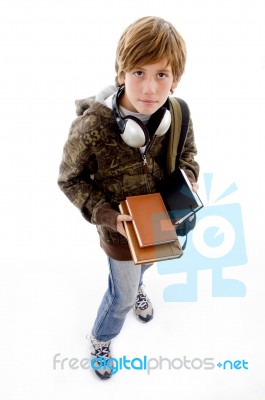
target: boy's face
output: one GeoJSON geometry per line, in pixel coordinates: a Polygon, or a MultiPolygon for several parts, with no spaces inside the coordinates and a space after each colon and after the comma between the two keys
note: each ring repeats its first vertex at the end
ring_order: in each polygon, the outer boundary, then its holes
{"type": "Polygon", "coordinates": [[[137,67],[130,72],[126,72],[124,78],[121,79],[120,83],[125,85],[125,90],[119,101],[120,105],[133,112],[138,112],[142,114],[149,115],[153,114],[156,111],[164,104],[168,97],[171,89],[175,89],[177,85],[177,81],[174,81],[171,66],[167,64],[167,58],[155,63],[137,67]]]}

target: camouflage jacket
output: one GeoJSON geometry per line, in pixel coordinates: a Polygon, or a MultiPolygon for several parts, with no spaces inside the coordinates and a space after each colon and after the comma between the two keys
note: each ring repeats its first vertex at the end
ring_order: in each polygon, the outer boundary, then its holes
{"type": "MultiPolygon", "coordinates": [[[[170,130],[162,137],[153,137],[147,147],[144,155],[136,148],[130,147],[123,142],[115,119],[112,110],[92,98],[76,102],[78,116],[72,123],[68,138],[65,144],[60,169],[58,183],[60,188],[74,205],[80,210],[84,218],[91,223],[96,225],[100,238],[101,246],[108,256],[118,260],[131,260],[131,256],[126,239],[116,231],[116,219],[119,214],[118,207],[119,202],[129,196],[156,192],[159,183],[165,175],[167,141],[170,130]]],[[[196,181],[199,173],[199,167],[194,158],[197,152],[193,132],[192,121],[190,120],[187,136],[180,160],[180,166],[185,169],[191,181],[196,181]]]]}

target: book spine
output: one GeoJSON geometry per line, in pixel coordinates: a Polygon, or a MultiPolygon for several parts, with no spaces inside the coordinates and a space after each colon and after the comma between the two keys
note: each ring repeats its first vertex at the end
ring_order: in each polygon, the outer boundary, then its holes
{"type": "MultiPolygon", "coordinates": [[[[133,218],[132,221],[131,220],[133,227],[134,231],[137,238],[138,242],[140,245],[141,247],[142,245],[142,241],[138,231],[137,226],[133,218]]],[[[131,217],[133,217],[132,214],[132,212],[128,203],[127,200],[125,200],[128,211],[131,217]]]]}

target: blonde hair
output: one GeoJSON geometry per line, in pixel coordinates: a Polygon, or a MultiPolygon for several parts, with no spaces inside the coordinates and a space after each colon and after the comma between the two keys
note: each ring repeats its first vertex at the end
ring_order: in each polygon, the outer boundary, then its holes
{"type": "Polygon", "coordinates": [[[174,80],[179,81],[184,71],[186,60],[186,48],[184,40],[176,30],[172,24],[159,17],[148,16],[139,19],[127,27],[123,33],[118,43],[116,54],[115,69],[117,74],[115,80],[117,86],[120,86],[120,79],[124,77],[125,73],[130,71],[136,67],[158,62],[164,58],[168,59],[168,64],[172,69],[174,80]]]}

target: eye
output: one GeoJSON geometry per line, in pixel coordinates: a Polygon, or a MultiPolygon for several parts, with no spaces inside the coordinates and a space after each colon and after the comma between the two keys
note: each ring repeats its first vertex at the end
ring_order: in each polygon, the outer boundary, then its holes
{"type": "Polygon", "coordinates": [[[160,72],[159,74],[158,72],[158,78],[160,79],[164,79],[168,76],[164,73],[160,72]]]}
{"type": "Polygon", "coordinates": [[[136,72],[135,70],[133,74],[137,77],[142,77],[143,75],[143,71],[137,70],[136,72]]]}

